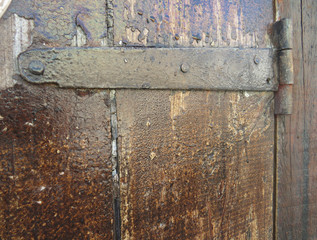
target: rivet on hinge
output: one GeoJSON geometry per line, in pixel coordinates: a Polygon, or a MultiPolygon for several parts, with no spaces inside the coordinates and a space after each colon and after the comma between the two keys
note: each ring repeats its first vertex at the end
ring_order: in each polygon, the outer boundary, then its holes
{"type": "Polygon", "coordinates": [[[282,114],[280,115],[288,114],[292,114],[292,87],[294,82],[293,71],[293,66],[292,43],[292,23],[290,19],[282,19],[273,24],[273,42],[276,49],[276,54],[275,52],[276,60],[276,64],[277,76],[279,84],[278,90],[275,96],[275,114],[282,114]]]}

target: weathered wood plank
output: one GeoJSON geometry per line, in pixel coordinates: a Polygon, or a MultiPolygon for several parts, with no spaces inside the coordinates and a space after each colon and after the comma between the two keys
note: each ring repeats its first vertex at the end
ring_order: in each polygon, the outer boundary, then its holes
{"type": "Polygon", "coordinates": [[[203,47],[218,46],[225,46],[238,47],[236,46],[251,47],[266,46],[270,45],[269,37],[267,33],[267,27],[273,20],[272,0],[256,1],[257,0],[243,1],[238,0],[228,1],[213,0],[209,1],[204,0],[192,1],[166,0],[142,1],[128,0],[124,1],[118,0],[113,0],[115,21],[114,34],[114,44],[119,45],[125,44],[132,45],[152,45],[175,46],[199,46],[203,47]]]}
{"type": "MultiPolygon", "coordinates": [[[[105,27],[95,28],[90,25],[95,22],[83,13],[76,19],[71,17],[69,3],[62,2],[67,5],[65,9],[61,2],[19,1],[14,0],[6,15],[0,21],[0,89],[0,239],[112,239],[114,218],[113,207],[113,196],[111,150],[110,115],[109,92],[65,90],[57,89],[53,86],[36,86],[28,84],[19,77],[16,64],[18,54],[28,48],[52,46],[57,47],[91,45],[101,45],[104,37],[105,27]],[[83,20],[81,27],[76,27],[76,21],[83,20]],[[46,16],[55,14],[54,20],[46,16]],[[86,26],[86,33],[80,28],[86,26]],[[58,7],[58,15],[54,10],[58,7]],[[65,19],[69,23],[64,25],[65,19]]],[[[105,26],[104,13],[99,25],[105,26]]],[[[99,12],[94,13],[100,17],[99,12]]]]}
{"type": "MultiPolygon", "coordinates": [[[[117,96],[120,141],[119,146],[120,172],[121,183],[122,239],[273,239],[273,173],[274,119],[271,93],[229,92],[187,92],[119,90],[117,96]]],[[[270,45],[267,26],[273,21],[273,7],[271,1],[249,2],[231,1],[227,3],[217,1],[114,1],[114,43],[118,45],[173,46],[210,47],[214,46],[265,47],[270,45]]]]}
{"type": "Polygon", "coordinates": [[[316,39],[317,23],[316,19],[317,3],[313,0],[295,1],[297,0],[286,0],[277,2],[277,18],[290,17],[293,19],[294,39],[293,47],[294,71],[293,104],[293,114],[290,116],[279,116],[277,119],[278,140],[277,144],[278,178],[277,213],[277,235],[278,239],[317,239],[317,234],[316,203],[317,199],[316,178],[316,123],[316,93],[317,89],[316,68],[316,39]]]}
{"type": "Polygon", "coordinates": [[[111,151],[110,116],[108,104],[108,93],[102,92],[63,90],[57,89],[51,86],[41,87],[21,85],[0,92],[0,190],[0,239],[111,239],[113,230],[112,224],[113,220],[111,162],[110,157],[111,151]]]}
{"type": "Polygon", "coordinates": [[[120,144],[120,150],[122,226],[122,239],[272,239],[272,232],[273,140],[273,93],[256,93],[198,92],[142,91],[119,91],[117,96],[120,144]]]}
{"type": "Polygon", "coordinates": [[[5,89],[14,86],[15,82],[11,75],[16,73],[18,69],[16,65],[17,59],[18,54],[27,49],[31,45],[32,41],[32,35],[31,33],[33,29],[33,21],[18,17],[17,15],[13,15],[6,19],[0,19],[0,40],[0,54],[1,52],[0,61],[0,89],[5,89]]]}

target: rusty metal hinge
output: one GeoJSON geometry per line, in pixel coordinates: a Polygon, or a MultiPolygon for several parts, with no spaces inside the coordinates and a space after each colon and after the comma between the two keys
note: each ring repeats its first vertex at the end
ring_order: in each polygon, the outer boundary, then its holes
{"type": "Polygon", "coordinates": [[[60,87],[117,89],[124,88],[167,89],[188,90],[192,89],[209,90],[240,90],[263,91],[276,91],[278,85],[273,73],[273,49],[260,49],[250,48],[246,49],[232,48],[131,48],[75,48],[53,49],[38,49],[26,51],[20,55],[18,61],[21,75],[28,81],[34,83],[57,83],[60,87]]]}
{"type": "Polygon", "coordinates": [[[275,55],[276,57],[276,61],[275,65],[277,77],[279,84],[278,90],[275,95],[275,114],[292,114],[293,97],[292,96],[292,89],[294,82],[293,66],[293,62],[292,39],[293,41],[292,33],[292,21],[289,19],[283,19],[274,23],[273,28],[273,42],[276,49],[275,55]]]}

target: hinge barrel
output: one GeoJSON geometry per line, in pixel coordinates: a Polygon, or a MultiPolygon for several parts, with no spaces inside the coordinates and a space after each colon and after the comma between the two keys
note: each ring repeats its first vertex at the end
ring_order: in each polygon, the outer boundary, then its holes
{"type": "Polygon", "coordinates": [[[292,25],[292,21],[289,19],[282,19],[273,24],[273,42],[275,46],[276,50],[276,65],[277,73],[276,73],[279,84],[279,88],[275,95],[275,114],[281,115],[292,114],[292,107],[293,103],[292,94],[292,88],[294,83],[293,62],[293,55],[292,44],[293,40],[292,25]]]}

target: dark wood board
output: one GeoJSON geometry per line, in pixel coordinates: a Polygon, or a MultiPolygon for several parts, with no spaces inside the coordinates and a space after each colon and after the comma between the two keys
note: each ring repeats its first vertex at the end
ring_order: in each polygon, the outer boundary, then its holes
{"type": "Polygon", "coordinates": [[[47,2],[31,0],[22,1],[14,0],[0,23],[0,125],[0,239],[112,239],[114,230],[113,191],[112,177],[110,112],[109,93],[105,91],[58,89],[55,85],[37,86],[28,84],[19,77],[16,61],[19,53],[28,49],[36,48],[78,46],[96,46],[105,45],[106,20],[104,1],[84,3],[80,1],[51,1],[47,2]]]}
{"type": "Polygon", "coordinates": [[[112,224],[113,220],[111,164],[110,153],[111,155],[110,111],[108,105],[108,92],[63,90],[50,86],[41,87],[24,85],[14,85],[16,86],[0,92],[0,239],[111,239],[113,230],[112,224]]]}

